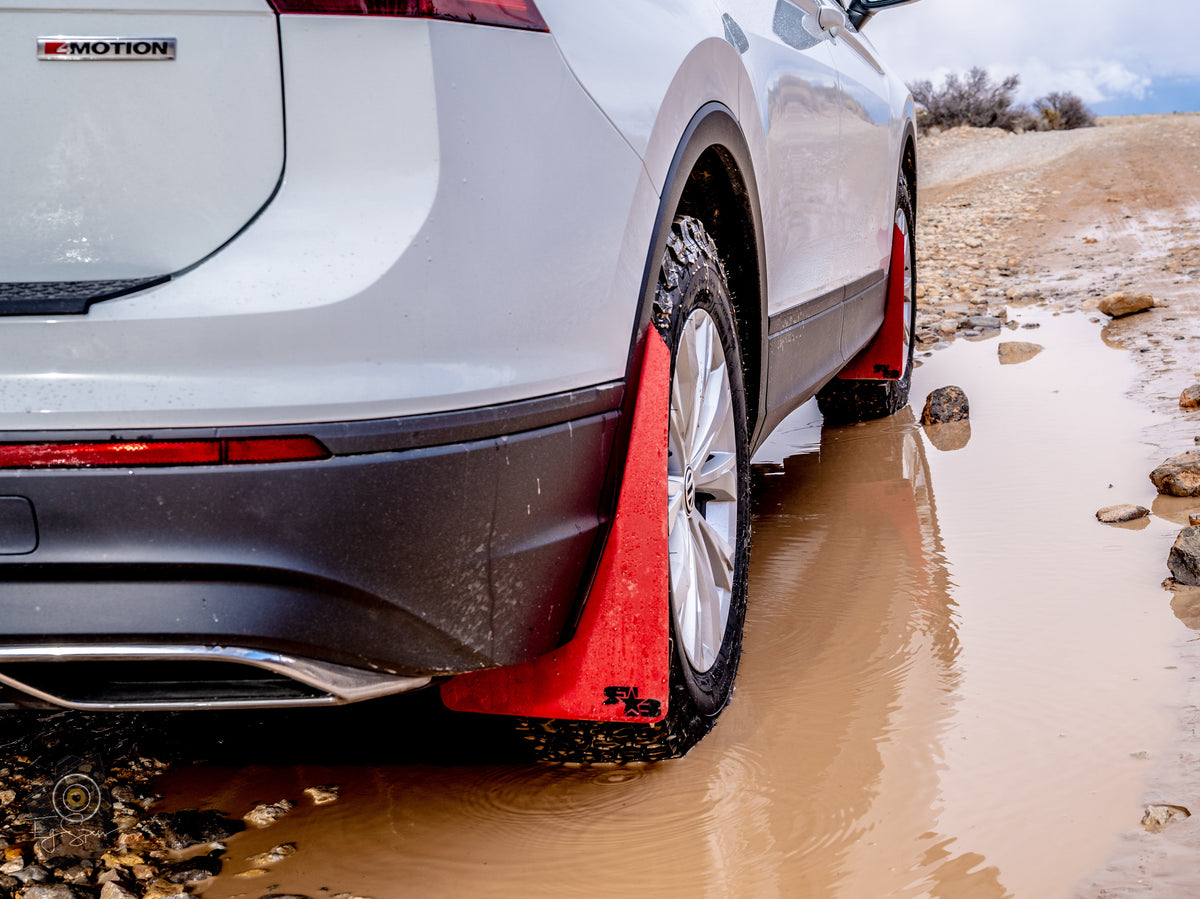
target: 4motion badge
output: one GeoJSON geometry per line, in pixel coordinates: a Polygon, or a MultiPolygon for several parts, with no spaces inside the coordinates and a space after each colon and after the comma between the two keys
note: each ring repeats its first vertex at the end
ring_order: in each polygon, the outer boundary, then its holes
{"type": "Polygon", "coordinates": [[[174,60],[176,56],[176,39],[163,37],[84,37],[59,36],[38,38],[38,60],[80,61],[143,61],[174,60]]]}

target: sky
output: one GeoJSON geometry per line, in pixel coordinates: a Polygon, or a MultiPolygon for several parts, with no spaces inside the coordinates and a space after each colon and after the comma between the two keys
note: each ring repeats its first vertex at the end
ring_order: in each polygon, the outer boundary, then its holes
{"type": "Polygon", "coordinates": [[[1022,80],[1017,100],[1026,104],[1052,91],[1074,92],[1098,115],[1200,111],[1200,0],[1182,0],[1172,3],[1152,3],[1147,0],[922,0],[914,4],[881,11],[868,25],[866,31],[891,66],[906,83],[928,79],[938,87],[948,73],[963,73],[979,65],[997,78],[1017,73],[1022,80]]]}

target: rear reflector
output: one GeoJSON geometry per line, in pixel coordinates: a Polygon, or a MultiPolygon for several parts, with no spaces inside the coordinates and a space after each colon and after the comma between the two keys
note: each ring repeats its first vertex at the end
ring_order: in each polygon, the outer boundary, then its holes
{"type": "Polygon", "coordinates": [[[549,30],[532,0],[270,0],[277,13],[439,18],[539,31],[549,30]]]}
{"type": "Polygon", "coordinates": [[[127,442],[14,444],[0,445],[0,469],[27,468],[75,468],[173,466],[237,464],[320,460],[330,457],[328,450],[316,439],[306,436],[297,437],[127,442]]]}

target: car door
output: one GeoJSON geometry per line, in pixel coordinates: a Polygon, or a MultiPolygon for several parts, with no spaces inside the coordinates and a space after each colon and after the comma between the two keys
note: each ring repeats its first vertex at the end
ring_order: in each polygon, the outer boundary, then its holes
{"type": "MultiPolygon", "coordinates": [[[[836,22],[829,44],[838,72],[842,102],[840,112],[840,173],[837,196],[841,244],[838,254],[843,266],[847,285],[843,326],[843,350],[849,358],[873,336],[883,320],[885,297],[882,282],[890,261],[892,227],[895,211],[894,191],[898,180],[898,153],[894,148],[889,78],[869,38],[856,31],[848,20],[836,22]]],[[[845,14],[840,0],[824,0],[833,12],[845,14]]]]}
{"type": "Polygon", "coordinates": [[[755,155],[755,173],[761,201],[767,267],[769,352],[768,406],[783,415],[843,363],[842,328],[844,285],[852,273],[844,253],[839,198],[842,98],[830,33],[822,27],[822,11],[829,11],[824,0],[718,0],[731,31],[743,34],[740,48],[749,83],[740,115],[755,155]]]}

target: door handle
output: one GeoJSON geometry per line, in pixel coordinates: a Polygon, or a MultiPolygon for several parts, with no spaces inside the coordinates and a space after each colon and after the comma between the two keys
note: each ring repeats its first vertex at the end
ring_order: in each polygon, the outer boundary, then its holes
{"type": "Polygon", "coordinates": [[[846,27],[848,23],[847,15],[843,10],[830,7],[822,6],[818,14],[818,23],[820,28],[832,37],[837,37],[846,27]]]}

